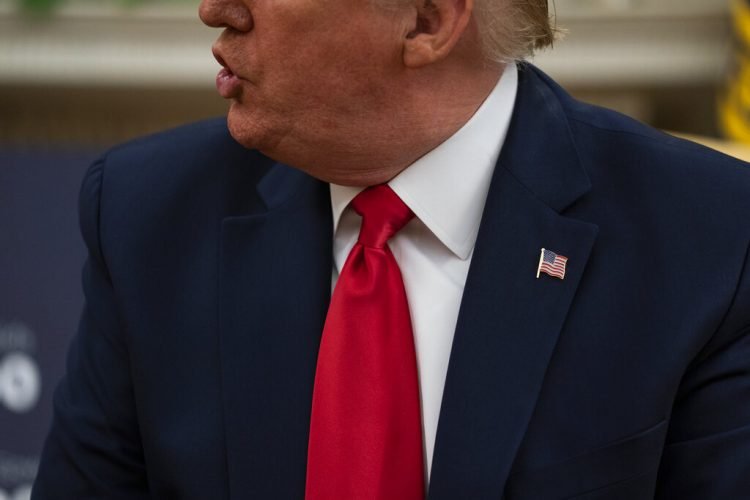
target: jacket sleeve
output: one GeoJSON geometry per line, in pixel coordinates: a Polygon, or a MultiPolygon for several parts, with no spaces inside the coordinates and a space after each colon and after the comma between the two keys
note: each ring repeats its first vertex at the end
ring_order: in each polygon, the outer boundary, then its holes
{"type": "Polygon", "coordinates": [[[136,412],[123,325],[119,316],[113,286],[109,276],[100,234],[100,211],[105,158],[92,164],[84,179],[79,202],[81,231],[88,250],[88,257],[83,270],[82,278],[86,303],[77,333],[70,347],[67,359],[66,374],[57,387],[54,396],[54,417],[42,454],[37,478],[33,488],[32,499],[131,499],[148,498],[144,460],[136,412]]]}
{"type": "Polygon", "coordinates": [[[746,256],[743,271],[731,306],[717,332],[689,367],[683,378],[673,408],[667,440],[663,453],[659,474],[657,499],[710,499],[714,500],[750,498],[750,266],[746,256]]]}

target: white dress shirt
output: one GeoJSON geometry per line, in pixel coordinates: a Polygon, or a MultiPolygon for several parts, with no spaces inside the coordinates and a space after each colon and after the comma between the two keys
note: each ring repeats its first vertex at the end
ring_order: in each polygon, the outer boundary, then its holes
{"type": "MultiPolygon", "coordinates": [[[[470,120],[451,137],[411,165],[388,183],[417,216],[388,242],[401,271],[409,305],[415,344],[420,389],[426,481],[429,477],[443,391],[458,313],[492,174],[508,129],[517,92],[518,76],[515,64],[508,64],[496,86],[470,120]]],[[[361,219],[348,204],[362,189],[331,184],[334,231],[334,255],[333,286],[358,236],[361,219]]]]}

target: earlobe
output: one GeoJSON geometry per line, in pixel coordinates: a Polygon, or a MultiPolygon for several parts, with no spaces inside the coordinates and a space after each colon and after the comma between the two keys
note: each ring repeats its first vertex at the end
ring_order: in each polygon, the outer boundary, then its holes
{"type": "Polygon", "coordinates": [[[453,49],[463,34],[470,20],[473,9],[473,0],[423,0],[422,4],[416,9],[416,14],[411,30],[405,35],[403,57],[405,66],[411,68],[418,68],[438,61],[446,57],[453,49]]]}

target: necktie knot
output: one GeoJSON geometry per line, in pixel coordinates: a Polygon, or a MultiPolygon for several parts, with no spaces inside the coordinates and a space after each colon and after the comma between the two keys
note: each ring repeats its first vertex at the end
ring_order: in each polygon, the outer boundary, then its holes
{"type": "Polygon", "coordinates": [[[388,240],[406,225],[415,216],[411,210],[388,185],[382,184],[367,188],[355,197],[352,202],[352,206],[357,213],[362,216],[362,223],[359,236],[359,242],[366,247],[377,248],[384,248],[388,240]]]}

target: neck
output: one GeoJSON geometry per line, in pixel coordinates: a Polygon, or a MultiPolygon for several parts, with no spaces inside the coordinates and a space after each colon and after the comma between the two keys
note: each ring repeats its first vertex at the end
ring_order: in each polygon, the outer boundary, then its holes
{"type": "Polygon", "coordinates": [[[484,60],[468,69],[467,63],[459,60],[452,68],[441,67],[406,70],[392,92],[386,93],[379,107],[370,107],[371,111],[353,110],[358,117],[356,125],[330,133],[336,124],[319,124],[323,133],[304,144],[296,144],[292,135],[286,138],[276,152],[263,152],[279,161],[293,165],[326,182],[351,186],[369,186],[387,182],[417,160],[456,133],[474,114],[494,88],[502,74],[504,66],[487,64],[484,60]],[[304,158],[293,155],[279,155],[278,151],[306,151],[304,158]]]}

